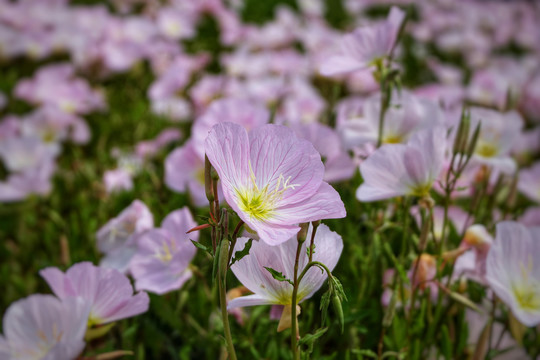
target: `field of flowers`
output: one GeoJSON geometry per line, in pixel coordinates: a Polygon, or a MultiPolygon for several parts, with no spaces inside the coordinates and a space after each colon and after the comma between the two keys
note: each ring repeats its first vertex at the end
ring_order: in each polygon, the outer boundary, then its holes
{"type": "Polygon", "coordinates": [[[408,0],[0,0],[0,311],[0,360],[213,359],[540,359],[540,3],[534,1],[408,0]]]}

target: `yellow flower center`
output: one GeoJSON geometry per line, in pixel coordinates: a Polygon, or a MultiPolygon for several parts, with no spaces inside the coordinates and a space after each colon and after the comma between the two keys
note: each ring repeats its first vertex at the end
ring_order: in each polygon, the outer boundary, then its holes
{"type": "Polygon", "coordinates": [[[475,150],[476,154],[477,154],[483,157],[494,157],[497,153],[497,147],[493,144],[482,141],[479,140],[475,150]]]}
{"type": "Polygon", "coordinates": [[[529,275],[531,274],[533,265],[531,256],[529,258],[528,265],[526,266],[522,263],[520,264],[522,275],[521,281],[517,284],[513,284],[512,290],[517,301],[521,308],[525,310],[540,311],[540,283],[536,282],[535,279],[531,279],[529,275]]]}
{"type": "Polygon", "coordinates": [[[289,184],[291,177],[285,179],[283,175],[280,175],[273,190],[269,190],[271,184],[267,184],[261,189],[257,186],[256,179],[250,164],[251,180],[251,186],[248,188],[240,189],[236,189],[239,200],[239,204],[240,210],[249,215],[253,219],[263,221],[269,218],[272,214],[277,205],[278,201],[282,199],[284,192],[289,188],[293,189],[298,184],[289,184]]]}
{"type": "Polygon", "coordinates": [[[176,245],[174,241],[171,241],[170,244],[166,241],[164,241],[160,250],[156,251],[155,257],[157,258],[164,263],[167,263],[171,261],[173,257],[172,253],[174,253],[176,249],[176,245]]]}

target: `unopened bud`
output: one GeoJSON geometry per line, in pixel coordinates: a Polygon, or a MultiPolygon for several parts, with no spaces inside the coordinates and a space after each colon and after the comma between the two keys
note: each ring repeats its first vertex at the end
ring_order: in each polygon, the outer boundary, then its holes
{"type": "Polygon", "coordinates": [[[300,227],[301,228],[297,235],[297,241],[301,243],[303,243],[306,239],[309,226],[309,223],[302,223],[301,222],[300,227]]]}

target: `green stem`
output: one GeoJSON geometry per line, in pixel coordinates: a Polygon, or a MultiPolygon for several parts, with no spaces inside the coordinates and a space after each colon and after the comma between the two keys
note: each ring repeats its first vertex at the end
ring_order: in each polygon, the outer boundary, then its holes
{"type": "MultiPolygon", "coordinates": [[[[297,297],[298,289],[301,278],[305,272],[303,270],[301,277],[298,277],[298,273],[299,259],[303,242],[304,241],[298,241],[296,254],[294,268],[294,274],[293,283],[294,283],[292,296],[291,307],[291,349],[293,353],[293,360],[300,360],[300,350],[298,346],[297,329],[296,307],[297,303],[297,297]]],[[[304,270],[308,267],[306,266],[304,270]]]]}
{"type": "MultiPolygon", "coordinates": [[[[228,352],[230,360],[235,360],[237,359],[233,342],[230,327],[228,316],[227,308],[226,291],[226,285],[227,263],[222,263],[220,260],[219,268],[218,280],[220,303],[221,312],[224,329],[224,333],[227,345],[228,352]]],[[[225,238],[222,241],[220,252],[220,259],[224,259],[228,260],[229,245],[229,240],[225,238]]]]}

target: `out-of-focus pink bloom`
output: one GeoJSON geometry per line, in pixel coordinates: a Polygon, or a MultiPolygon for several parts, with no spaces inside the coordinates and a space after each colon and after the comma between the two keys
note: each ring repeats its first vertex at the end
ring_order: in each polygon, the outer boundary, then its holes
{"type": "Polygon", "coordinates": [[[514,146],[512,148],[511,153],[516,159],[517,163],[527,163],[534,159],[535,155],[540,152],[540,127],[536,127],[522,132],[518,140],[514,142],[514,146]]]}
{"type": "Polygon", "coordinates": [[[335,131],[328,126],[317,123],[303,124],[292,125],[291,127],[296,133],[298,137],[303,138],[311,142],[315,148],[320,154],[325,165],[325,170],[324,181],[331,182],[337,182],[349,179],[353,176],[356,167],[350,156],[343,148],[339,137],[335,131]]]}
{"type": "Polygon", "coordinates": [[[30,171],[39,167],[47,163],[52,164],[55,158],[58,154],[60,150],[59,144],[54,143],[46,144],[39,139],[26,137],[12,137],[1,141],[0,144],[0,158],[8,171],[20,173],[30,171]]]}
{"type": "Polygon", "coordinates": [[[331,57],[321,65],[320,73],[326,76],[346,73],[372,66],[375,62],[384,57],[389,55],[395,44],[398,32],[405,17],[405,13],[397,7],[392,7],[386,20],[376,25],[358,28],[353,32],[344,36],[340,42],[340,53],[331,57]]]}
{"type": "Polygon", "coordinates": [[[196,152],[192,141],[188,140],[182,147],[176,149],[169,154],[165,160],[165,184],[171,189],[178,192],[184,193],[187,189],[195,205],[201,207],[209,204],[206,196],[204,182],[204,162],[196,152]]]}
{"type": "Polygon", "coordinates": [[[201,159],[204,159],[205,153],[205,141],[209,133],[213,126],[220,123],[229,122],[239,124],[249,131],[262,125],[267,124],[270,118],[270,113],[264,105],[256,101],[251,101],[247,99],[229,98],[224,98],[213,102],[205,113],[197,119],[193,126],[192,133],[193,146],[201,159]]]}
{"type": "Polygon", "coordinates": [[[520,106],[523,110],[527,117],[533,119],[536,123],[540,123],[540,73],[538,73],[526,83],[523,96],[521,97],[520,106]]]}
{"type": "Polygon", "coordinates": [[[104,171],[103,180],[107,193],[124,190],[129,191],[133,189],[134,183],[133,185],[132,173],[122,168],[116,168],[118,169],[104,171]]]}
{"type": "Polygon", "coordinates": [[[160,150],[168,145],[173,142],[179,140],[182,136],[180,130],[173,128],[169,128],[162,131],[155,139],[146,141],[142,141],[137,144],[135,151],[136,155],[142,158],[148,158],[152,157],[157,154],[160,150]]]}
{"type": "Polygon", "coordinates": [[[169,7],[164,7],[160,9],[157,18],[157,26],[161,34],[162,34],[173,40],[186,39],[193,37],[195,34],[195,24],[194,20],[196,20],[192,14],[169,7]]]}
{"type": "MultiPolygon", "coordinates": [[[[504,325],[499,322],[492,322],[492,328],[491,330],[493,338],[499,339],[494,349],[502,351],[499,355],[496,356],[497,360],[507,360],[526,359],[528,356],[524,348],[520,346],[507,330],[504,325]]],[[[466,322],[468,326],[468,345],[470,353],[474,353],[474,351],[477,347],[477,344],[486,325],[489,320],[489,315],[491,312],[489,306],[484,306],[484,310],[480,312],[466,308],[465,310],[466,322]]]]}
{"type": "MultiPolygon", "coordinates": [[[[293,286],[288,282],[275,280],[265,268],[266,266],[284,274],[285,278],[292,279],[294,274],[294,266],[297,244],[296,238],[292,238],[274,247],[262,241],[253,241],[249,254],[231,266],[232,271],[241,283],[255,294],[238,297],[229,302],[227,308],[232,309],[240,307],[271,304],[280,305],[291,305],[293,286]]],[[[322,223],[318,228],[314,239],[315,249],[312,260],[322,262],[331,270],[336,266],[343,248],[343,242],[341,236],[331,230],[322,223]]],[[[297,304],[309,298],[322,286],[328,275],[317,268],[310,268],[299,285],[297,304]]],[[[299,268],[304,268],[309,261],[306,249],[310,242],[306,241],[302,245],[299,261],[299,268]]],[[[249,238],[242,237],[238,239],[235,249],[239,250],[243,249],[249,238]]],[[[311,224],[306,238],[311,238],[312,229],[311,224]]]]}
{"type": "Polygon", "coordinates": [[[4,315],[3,322],[4,336],[0,335],[0,359],[7,360],[17,359],[26,360],[69,360],[77,358],[85,346],[84,337],[87,326],[87,321],[90,310],[90,305],[82,299],[73,298],[61,300],[51,295],[35,294],[11,304],[4,315]]]}
{"type": "Polygon", "coordinates": [[[442,169],[446,148],[445,128],[433,128],[416,132],[406,145],[402,144],[387,144],[378,149],[365,161],[360,166],[360,170],[365,182],[358,189],[356,195],[360,201],[373,201],[406,195],[412,195],[422,197],[428,195],[433,183],[439,175],[442,169]]]}
{"type": "Polygon", "coordinates": [[[530,199],[540,204],[540,162],[537,162],[529,168],[521,170],[519,173],[518,189],[530,199]]]}
{"type": "Polygon", "coordinates": [[[503,113],[493,110],[475,107],[470,109],[471,125],[471,136],[478,123],[481,123],[481,128],[477,143],[473,155],[473,159],[475,162],[491,166],[504,173],[510,174],[514,172],[516,168],[516,164],[509,154],[515,142],[519,139],[523,125],[523,120],[517,112],[513,111],[503,113]]]}
{"type": "Polygon", "coordinates": [[[221,97],[225,89],[225,85],[227,80],[225,76],[219,75],[205,75],[195,84],[191,87],[190,92],[190,97],[195,105],[197,114],[202,113],[212,102],[214,100],[221,97]]]}
{"type": "Polygon", "coordinates": [[[458,257],[455,264],[454,275],[458,277],[460,276],[464,276],[484,285],[487,284],[486,277],[486,261],[488,253],[493,243],[493,239],[492,238],[483,225],[476,224],[469,227],[466,231],[463,239],[460,245],[460,249],[469,249],[467,253],[458,257]]]}
{"type": "Polygon", "coordinates": [[[9,175],[5,181],[0,181],[0,202],[14,202],[24,200],[28,195],[35,194],[45,195],[49,194],[52,188],[51,179],[56,168],[55,164],[51,162],[46,162],[22,173],[13,173],[9,175]]]}
{"type": "Polygon", "coordinates": [[[21,124],[21,132],[24,137],[33,137],[41,139],[45,143],[57,142],[69,140],[78,144],[86,144],[90,139],[90,130],[84,119],[74,114],[65,112],[54,106],[50,105],[40,107],[30,114],[22,119],[21,124]]]}
{"type": "Polygon", "coordinates": [[[186,99],[179,97],[171,97],[169,98],[153,100],[151,104],[152,112],[157,115],[163,116],[169,118],[173,122],[184,122],[189,121],[192,114],[191,104],[186,99]]]}
{"type": "Polygon", "coordinates": [[[290,83],[287,88],[287,92],[283,98],[282,106],[278,110],[278,119],[276,122],[281,123],[285,122],[290,123],[310,123],[317,122],[325,108],[325,102],[316,89],[308,82],[302,78],[296,77],[290,83]]]}
{"type": "Polygon", "coordinates": [[[135,200],[116,217],[112,219],[99,229],[96,235],[98,249],[106,255],[101,261],[100,265],[109,268],[113,268],[123,272],[127,271],[129,263],[137,248],[136,241],[136,237],[145,231],[151,229],[154,225],[153,216],[145,204],[139,200],[135,200]]]}
{"type": "MultiPolygon", "coordinates": [[[[454,226],[459,235],[465,228],[466,224],[472,220],[467,221],[468,214],[460,208],[456,206],[448,206],[448,218],[454,226]]],[[[444,208],[439,206],[433,206],[433,233],[436,240],[440,239],[442,235],[442,229],[444,221],[444,208]]],[[[422,222],[420,210],[420,206],[413,206],[410,210],[411,215],[414,217],[417,224],[420,229],[422,225],[422,222]]]]}
{"type": "Polygon", "coordinates": [[[523,324],[527,326],[535,326],[540,323],[540,262],[538,261],[540,252],[540,227],[532,227],[528,228],[518,223],[510,221],[505,221],[498,224],[496,228],[496,238],[487,256],[487,272],[486,277],[490,286],[498,297],[509,307],[516,318],[523,324]]]}
{"type": "Polygon", "coordinates": [[[32,79],[25,79],[20,81],[15,88],[15,96],[36,105],[49,105],[54,106],[68,113],[85,114],[95,110],[99,110],[105,107],[103,96],[100,92],[93,90],[85,80],[75,77],[72,65],[66,64],[59,64],[55,65],[49,65],[42,68],[36,73],[32,79]]]}
{"type": "Polygon", "coordinates": [[[224,123],[213,126],[206,140],[206,154],[219,175],[225,199],[250,229],[257,232],[261,239],[271,245],[277,245],[289,239],[299,231],[299,223],[329,218],[340,218],[346,215],[343,203],[335,190],[323,180],[324,166],[318,153],[308,141],[297,138],[291,129],[276,125],[265,125],[254,129],[248,134],[243,126],[231,123],[224,123]]]}
{"type": "MultiPolygon", "coordinates": [[[[406,143],[413,133],[421,129],[436,127],[444,123],[444,117],[441,108],[434,102],[428,99],[421,98],[407,91],[401,91],[400,93],[396,92],[392,95],[392,103],[385,114],[385,118],[383,132],[383,143],[406,143]]],[[[339,130],[346,140],[348,147],[352,146],[361,145],[368,142],[376,142],[378,138],[380,110],[380,94],[377,94],[367,99],[361,106],[361,116],[359,107],[348,109],[349,116],[344,113],[340,117],[339,130]]]]}
{"type": "Polygon", "coordinates": [[[138,315],[147,311],[149,306],[149,296],[143,292],[133,295],[133,288],[129,280],[125,275],[114,269],[107,269],[96,266],[89,262],[81,262],[72,266],[64,273],[56,267],[49,267],[40,271],[40,275],[44,278],[55,294],[59,299],[80,298],[92,305],[88,319],[88,325],[99,325],[138,315]]]}
{"type": "Polygon", "coordinates": [[[196,247],[191,243],[190,239],[198,241],[198,232],[186,234],[187,231],[197,225],[194,220],[188,208],[184,207],[169,214],[163,221],[161,228],[149,230],[140,236],[137,241],[138,245],[137,252],[132,259],[130,265],[130,270],[135,280],[135,286],[137,290],[146,290],[160,295],[180,288],[192,275],[188,267],[196,252],[196,247]]]}
{"type": "MultiPolygon", "coordinates": [[[[437,265],[436,259],[432,256],[428,254],[423,254],[413,262],[407,274],[411,284],[403,284],[403,292],[399,291],[398,290],[396,306],[401,307],[410,308],[411,304],[411,297],[413,289],[416,288],[421,293],[429,289],[430,291],[430,297],[432,301],[436,301],[439,290],[434,280],[436,279],[437,265]]],[[[381,302],[384,306],[388,306],[390,304],[393,293],[391,287],[397,272],[393,269],[387,269],[383,275],[383,284],[385,288],[381,298],[381,302]]]]}
{"type": "Polygon", "coordinates": [[[527,226],[540,226],[540,207],[529,207],[521,217],[520,216],[519,222],[524,225],[527,226]]]}

